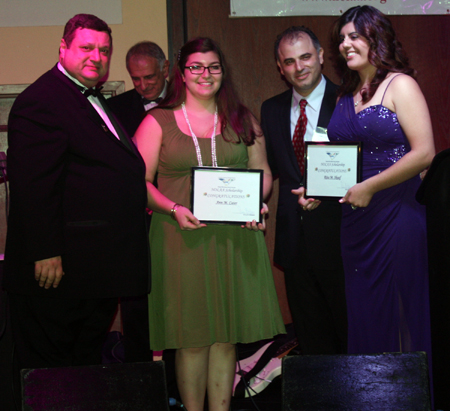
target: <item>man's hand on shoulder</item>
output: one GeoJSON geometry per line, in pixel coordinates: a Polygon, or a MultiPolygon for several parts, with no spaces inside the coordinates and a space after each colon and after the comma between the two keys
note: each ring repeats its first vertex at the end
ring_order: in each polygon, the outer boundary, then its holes
{"type": "Polygon", "coordinates": [[[39,282],[39,286],[48,289],[53,285],[53,288],[57,288],[64,274],[62,267],[62,263],[61,256],[49,258],[48,259],[40,260],[35,262],[35,279],[39,282]]]}

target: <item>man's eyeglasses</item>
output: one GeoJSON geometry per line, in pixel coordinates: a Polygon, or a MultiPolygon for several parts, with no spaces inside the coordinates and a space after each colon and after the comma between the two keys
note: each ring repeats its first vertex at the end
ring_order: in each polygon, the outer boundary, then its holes
{"type": "Polygon", "coordinates": [[[208,70],[210,74],[218,74],[222,73],[222,66],[220,65],[213,65],[208,67],[202,66],[192,65],[194,66],[186,66],[185,69],[189,69],[191,73],[192,74],[196,75],[200,75],[204,73],[205,69],[207,69],[208,70]]]}

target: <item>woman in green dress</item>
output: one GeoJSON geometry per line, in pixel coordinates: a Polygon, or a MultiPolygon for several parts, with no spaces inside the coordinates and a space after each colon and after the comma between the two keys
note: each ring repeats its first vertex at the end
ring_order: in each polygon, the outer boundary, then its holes
{"type": "MultiPolygon", "coordinates": [[[[266,157],[265,142],[258,123],[248,109],[240,103],[234,90],[223,54],[217,44],[209,38],[197,38],[183,45],[169,83],[168,94],[164,101],[147,115],[135,135],[136,143],[146,163],[149,207],[154,211],[150,232],[150,242],[152,257],[152,291],[149,297],[150,344],[153,350],[176,349],[176,378],[182,400],[188,411],[202,411],[206,392],[210,411],[227,411],[229,407],[235,371],[235,343],[246,343],[272,337],[285,331],[279,308],[263,233],[266,224],[254,220],[242,225],[228,225],[202,224],[190,211],[191,166],[205,166],[259,169],[263,170],[263,197],[267,196],[271,190],[272,178],[266,157]],[[158,172],[158,189],[153,183],[158,172]]],[[[264,204],[261,214],[266,214],[268,210],[264,204]]]]}

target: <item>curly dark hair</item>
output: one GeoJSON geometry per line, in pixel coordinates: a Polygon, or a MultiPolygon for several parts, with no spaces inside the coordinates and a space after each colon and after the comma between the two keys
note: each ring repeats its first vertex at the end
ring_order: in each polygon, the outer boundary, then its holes
{"type": "Polygon", "coordinates": [[[347,10],[334,24],[332,28],[331,39],[332,58],[334,67],[337,73],[342,80],[342,84],[339,92],[339,96],[354,92],[360,81],[359,76],[357,72],[348,68],[346,60],[339,52],[339,46],[342,41],[340,34],[342,28],[347,24],[351,22],[354,24],[356,32],[367,40],[370,47],[368,57],[369,61],[376,69],[376,73],[370,84],[368,89],[364,89],[361,93],[363,103],[367,102],[373,96],[381,82],[384,80],[389,72],[403,73],[415,77],[415,70],[410,67],[408,59],[402,47],[401,43],[397,40],[395,32],[389,19],[377,9],[371,6],[366,5],[353,7],[347,10]]]}
{"type": "Polygon", "coordinates": [[[213,52],[217,54],[222,68],[222,83],[215,97],[217,105],[219,117],[221,124],[221,133],[225,141],[229,142],[233,141],[239,143],[242,141],[247,146],[254,144],[255,138],[261,136],[255,129],[253,125],[253,119],[255,118],[248,108],[241,103],[233,86],[229,70],[223,53],[219,46],[214,40],[204,37],[198,37],[189,41],[180,49],[177,63],[173,68],[168,84],[168,90],[166,98],[158,105],[158,108],[175,108],[181,105],[185,101],[186,95],[185,84],[182,77],[185,70],[186,63],[190,55],[198,52],[202,53],[213,52]],[[225,128],[229,124],[238,137],[238,141],[232,138],[225,128]]]}

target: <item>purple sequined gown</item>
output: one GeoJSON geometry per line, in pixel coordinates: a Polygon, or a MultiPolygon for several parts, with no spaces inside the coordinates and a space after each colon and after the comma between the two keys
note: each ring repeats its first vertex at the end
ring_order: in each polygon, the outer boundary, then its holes
{"type": "MultiPolygon", "coordinates": [[[[349,333],[348,344],[349,354],[409,351],[426,351],[429,357],[431,352],[429,310],[425,209],[415,201],[415,195],[421,179],[417,176],[407,181],[376,193],[367,207],[354,210],[348,205],[343,205],[343,215],[341,235],[342,253],[345,270],[349,333]]],[[[410,147],[394,113],[382,105],[371,106],[356,114],[352,95],[346,95],[340,99],[329,124],[328,133],[331,141],[362,141],[362,179],[366,180],[388,168],[410,151],[410,147]]]]}

